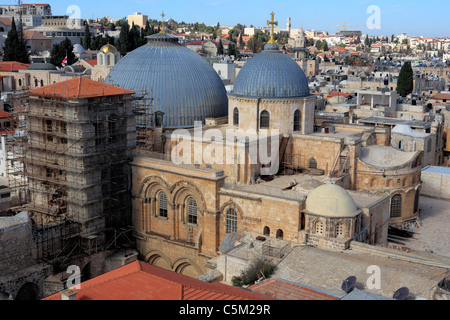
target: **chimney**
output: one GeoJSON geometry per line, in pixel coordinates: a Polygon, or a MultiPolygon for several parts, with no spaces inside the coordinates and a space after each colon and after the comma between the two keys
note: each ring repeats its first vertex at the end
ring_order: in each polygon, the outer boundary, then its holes
{"type": "Polygon", "coordinates": [[[61,291],[61,300],[76,300],[77,291],[71,289],[68,289],[61,291]]]}

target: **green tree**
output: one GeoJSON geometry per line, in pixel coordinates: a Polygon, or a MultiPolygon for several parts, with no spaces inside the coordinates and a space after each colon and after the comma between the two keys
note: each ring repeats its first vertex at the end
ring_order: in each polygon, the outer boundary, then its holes
{"type": "Polygon", "coordinates": [[[329,51],[328,45],[326,41],[327,40],[323,40],[323,50],[325,51],[329,51]]]}
{"type": "Polygon", "coordinates": [[[411,62],[406,62],[402,67],[398,78],[397,85],[397,91],[400,96],[405,97],[413,91],[413,70],[411,66],[411,62]]]}
{"type": "Polygon", "coordinates": [[[217,55],[223,55],[224,53],[224,49],[223,44],[221,39],[220,38],[217,51],[217,55]]]}
{"type": "Polygon", "coordinates": [[[90,24],[86,23],[85,30],[84,44],[84,48],[87,50],[91,49],[92,39],[90,34],[90,30],[89,25],[90,24]]]}
{"type": "Polygon", "coordinates": [[[128,51],[129,45],[130,47],[129,40],[129,26],[127,22],[126,24],[125,24],[121,26],[121,30],[119,36],[116,47],[119,52],[123,55],[125,55],[128,51]]]}
{"type": "Polygon", "coordinates": [[[11,31],[10,29],[5,40],[5,45],[3,48],[3,61],[15,61],[23,63],[29,63],[29,54],[27,48],[27,44],[22,35],[17,31],[16,26],[14,19],[12,19],[11,31]]]}
{"type": "Polygon", "coordinates": [[[276,269],[276,265],[268,259],[264,258],[257,258],[247,269],[243,270],[239,276],[235,276],[231,279],[233,286],[240,287],[251,285],[253,284],[261,278],[269,278],[273,274],[276,269]]]}
{"type": "Polygon", "coordinates": [[[78,60],[73,52],[73,46],[71,41],[66,36],[66,39],[64,40],[59,44],[53,46],[51,53],[51,63],[57,67],[61,67],[63,65],[61,65],[66,55],[68,60],[67,65],[72,65],[78,60]]]}

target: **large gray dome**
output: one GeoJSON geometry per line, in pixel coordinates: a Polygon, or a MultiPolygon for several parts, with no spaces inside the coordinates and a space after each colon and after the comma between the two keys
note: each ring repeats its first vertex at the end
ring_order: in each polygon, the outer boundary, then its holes
{"type": "Polygon", "coordinates": [[[164,128],[194,127],[194,121],[203,121],[209,117],[225,117],[228,112],[228,102],[225,88],[220,78],[208,62],[193,51],[178,44],[178,38],[165,33],[161,33],[149,37],[146,45],[140,47],[128,54],[112,69],[105,82],[136,92],[146,90],[149,98],[153,98],[154,112],[159,111],[164,112],[164,128]]]}
{"type": "Polygon", "coordinates": [[[292,58],[280,51],[277,45],[268,43],[262,52],[258,54],[244,65],[236,78],[232,94],[232,96],[238,96],[254,98],[294,98],[310,96],[310,92],[308,86],[308,81],[302,69],[292,58]]]}

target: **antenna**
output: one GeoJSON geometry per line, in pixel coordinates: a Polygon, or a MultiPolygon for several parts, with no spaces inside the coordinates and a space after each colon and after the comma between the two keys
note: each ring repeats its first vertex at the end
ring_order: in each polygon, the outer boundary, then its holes
{"type": "Polygon", "coordinates": [[[348,293],[352,292],[356,284],[356,280],[357,280],[355,276],[351,276],[344,280],[341,287],[343,291],[345,291],[348,295],[348,293]]]}
{"type": "Polygon", "coordinates": [[[403,287],[399,289],[394,293],[393,298],[396,300],[406,300],[409,294],[409,289],[405,287],[403,287]]]}

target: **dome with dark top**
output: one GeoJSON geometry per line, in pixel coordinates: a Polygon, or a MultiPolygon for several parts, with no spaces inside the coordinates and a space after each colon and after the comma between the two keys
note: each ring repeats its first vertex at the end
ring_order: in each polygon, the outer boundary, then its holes
{"type": "Polygon", "coordinates": [[[163,124],[165,128],[193,127],[196,120],[204,122],[205,118],[227,116],[228,110],[228,101],[225,88],[219,76],[206,60],[193,51],[179,44],[177,37],[167,33],[160,33],[148,37],[148,43],[140,47],[123,57],[111,71],[104,82],[137,92],[145,91],[148,98],[153,99],[153,112],[160,111],[164,113],[163,124]]]}
{"type": "Polygon", "coordinates": [[[273,43],[268,43],[262,52],[258,54],[248,61],[242,68],[236,78],[233,91],[230,96],[256,98],[300,98],[310,96],[308,81],[301,67],[289,56],[280,51],[278,46],[273,43]]]}

